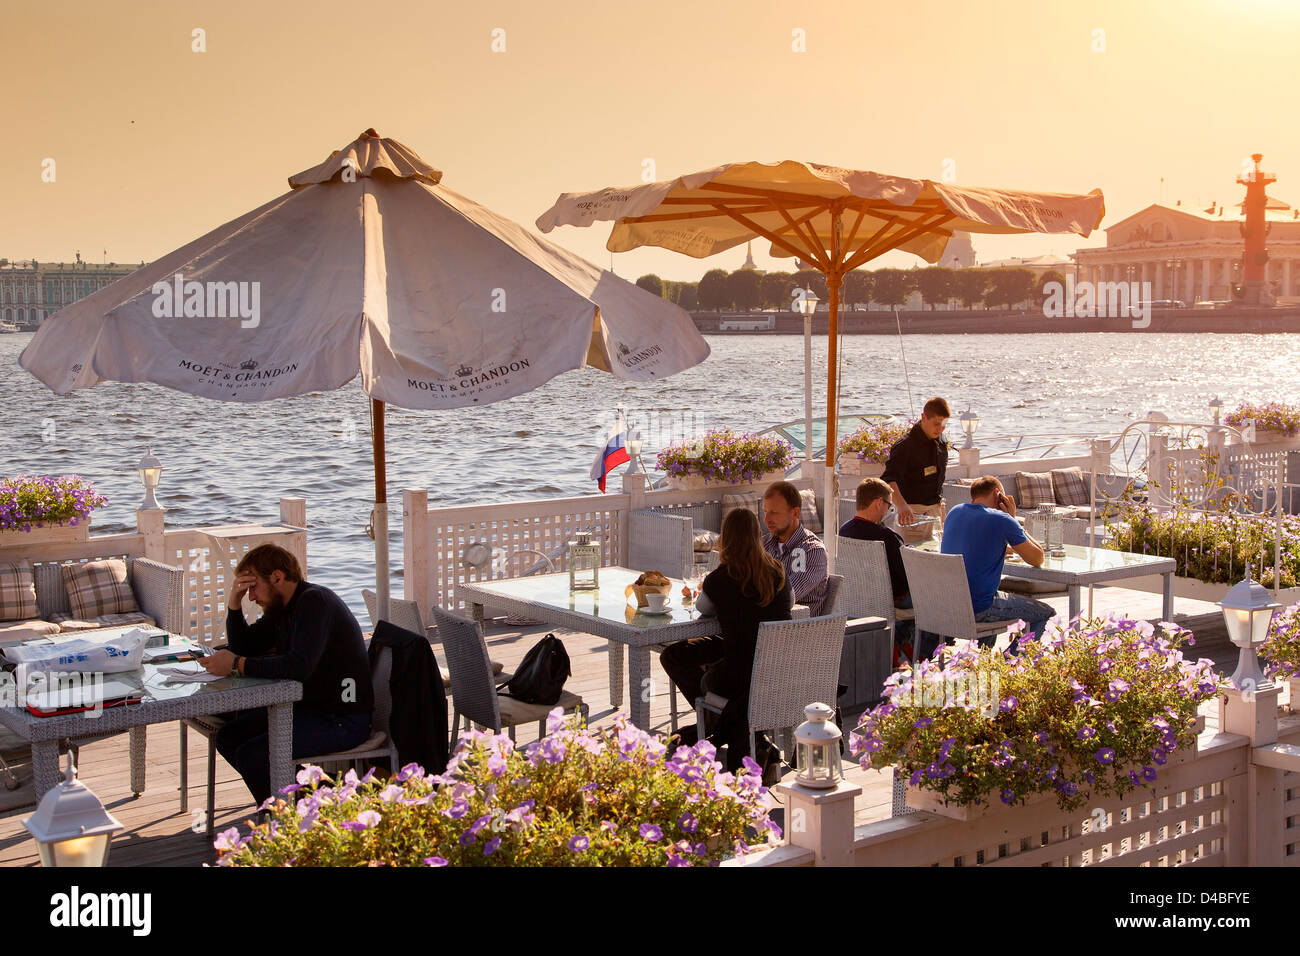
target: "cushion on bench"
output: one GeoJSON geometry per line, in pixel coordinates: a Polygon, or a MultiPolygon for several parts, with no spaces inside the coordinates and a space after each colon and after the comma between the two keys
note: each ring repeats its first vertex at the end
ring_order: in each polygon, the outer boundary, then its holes
{"type": "Polygon", "coordinates": [[[760,495],[756,492],[751,493],[727,494],[722,495],[722,510],[721,519],[724,523],[729,513],[737,508],[746,508],[759,517],[760,495]]]}
{"type": "Polygon", "coordinates": [[[90,630],[104,628],[137,625],[153,627],[157,626],[155,620],[141,611],[123,613],[105,614],[89,620],[78,619],[69,614],[57,613],[51,616],[51,620],[63,632],[90,630]]]}
{"type": "Polygon", "coordinates": [[[121,558],[62,565],[62,573],[71,610],[70,619],[82,621],[93,621],[104,615],[139,613],[140,609],[128,580],[126,563],[121,558]]]}
{"type": "Polygon", "coordinates": [[[802,489],[800,493],[801,500],[800,523],[815,535],[821,536],[823,532],[823,524],[820,516],[817,511],[815,492],[811,489],[802,489]]]}
{"type": "Polygon", "coordinates": [[[1042,473],[1021,472],[1016,474],[1016,502],[1017,508],[1033,508],[1042,505],[1056,505],[1051,474],[1046,472],[1042,473]]]}
{"type": "Polygon", "coordinates": [[[39,617],[32,566],[25,560],[17,563],[0,564],[0,622],[25,622],[39,617]]]}
{"type": "Polygon", "coordinates": [[[1051,470],[1050,474],[1056,505],[1089,507],[1091,499],[1090,482],[1084,477],[1081,467],[1075,467],[1051,470]]]}
{"type": "Polygon", "coordinates": [[[693,538],[693,551],[697,553],[705,553],[715,550],[719,534],[718,532],[710,531],[695,531],[693,538]]]}
{"type": "Polygon", "coordinates": [[[59,632],[59,628],[57,624],[37,619],[22,621],[10,621],[0,622],[0,645],[8,645],[46,636],[59,632]]]}

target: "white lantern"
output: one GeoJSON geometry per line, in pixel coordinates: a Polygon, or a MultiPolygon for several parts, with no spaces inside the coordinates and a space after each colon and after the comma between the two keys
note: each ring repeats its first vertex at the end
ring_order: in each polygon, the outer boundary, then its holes
{"type": "Polygon", "coordinates": [[[1239,688],[1247,691],[1265,686],[1266,680],[1259,666],[1256,648],[1266,640],[1269,626],[1274,613],[1283,606],[1275,602],[1265,588],[1251,580],[1249,565],[1246,578],[1231,588],[1220,603],[1229,639],[1239,647],[1239,663],[1230,680],[1239,688]]]}
{"type": "Polygon", "coordinates": [[[959,417],[962,429],[966,437],[965,448],[973,448],[973,436],[976,432],[979,426],[980,421],[978,417],[968,406],[967,410],[962,413],[959,417]]]}
{"type": "Polygon", "coordinates": [[[162,462],[152,454],[151,447],[147,447],[146,455],[139,461],[136,467],[140,474],[142,483],[146,490],[146,496],[141,508],[145,510],[156,510],[160,507],[156,501],[154,493],[159,485],[162,468],[162,462]]]}
{"type": "Polygon", "coordinates": [[[801,785],[817,789],[831,789],[837,786],[843,778],[841,763],[841,732],[833,721],[833,709],[827,705],[819,702],[808,705],[805,709],[806,721],[795,730],[799,769],[796,780],[801,785]]]}
{"type": "Polygon", "coordinates": [[[641,464],[641,455],[644,443],[640,429],[633,429],[628,433],[627,444],[627,450],[630,458],[630,462],[627,474],[644,473],[641,464]]]}
{"type": "Polygon", "coordinates": [[[1216,396],[1209,402],[1209,406],[1212,412],[1214,425],[1219,425],[1221,413],[1224,403],[1221,398],[1216,396]]]}
{"type": "Polygon", "coordinates": [[[812,287],[803,290],[804,296],[800,303],[801,311],[804,316],[814,316],[820,301],[812,287]]]}
{"type": "Polygon", "coordinates": [[[587,532],[578,532],[575,540],[568,543],[568,559],[571,591],[598,590],[598,575],[600,563],[600,547],[591,542],[591,534],[587,532]]]}
{"type": "Polygon", "coordinates": [[[24,825],[37,841],[42,865],[46,867],[102,867],[106,863],[111,835],[125,828],[108,813],[93,792],[76,778],[76,772],[69,753],[67,778],[42,798],[36,812],[24,821],[24,825]]]}

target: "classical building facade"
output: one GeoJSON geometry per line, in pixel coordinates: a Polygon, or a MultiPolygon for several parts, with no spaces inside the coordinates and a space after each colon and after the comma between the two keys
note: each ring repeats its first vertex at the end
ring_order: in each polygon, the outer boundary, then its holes
{"type": "Polygon", "coordinates": [[[74,263],[59,263],[0,260],[0,323],[22,327],[35,327],[56,311],[135,271],[139,266],[112,263],[98,264],[83,262],[78,255],[74,263]]]}
{"type": "MultiPolygon", "coordinates": [[[[1076,281],[1151,282],[1152,299],[1180,300],[1189,305],[1197,301],[1231,300],[1233,285],[1242,282],[1244,204],[1225,206],[1215,203],[1206,208],[1156,203],[1107,227],[1104,247],[1080,249],[1071,255],[1077,267],[1076,281]]],[[[1269,196],[1265,212],[1268,257],[1265,279],[1275,296],[1300,296],[1300,211],[1269,196]]]]}

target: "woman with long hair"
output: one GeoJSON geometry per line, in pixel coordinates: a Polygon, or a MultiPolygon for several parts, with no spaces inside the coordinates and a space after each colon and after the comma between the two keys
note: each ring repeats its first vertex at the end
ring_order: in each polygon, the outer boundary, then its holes
{"type": "MultiPolygon", "coordinates": [[[[690,703],[709,691],[728,698],[728,705],[709,735],[715,745],[728,744],[728,768],[735,771],[749,751],[746,721],[749,688],[759,624],[765,621],[789,620],[793,598],[782,565],[763,550],[759,522],[754,512],[738,507],[725,517],[718,545],[720,563],[704,580],[696,605],[701,614],[716,615],[720,634],[675,643],[664,650],[660,659],[666,672],[690,703]]],[[[692,742],[692,729],[698,736],[698,728],[682,728],[683,742],[692,742]]]]}

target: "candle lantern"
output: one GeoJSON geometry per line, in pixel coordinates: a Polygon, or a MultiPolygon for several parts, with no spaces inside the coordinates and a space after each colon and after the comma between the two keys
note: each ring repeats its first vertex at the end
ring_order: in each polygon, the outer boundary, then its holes
{"type": "Polygon", "coordinates": [[[599,545],[592,543],[590,532],[577,532],[575,540],[568,543],[568,560],[571,591],[583,591],[596,590],[598,586],[598,576],[601,554],[599,545]]]}
{"type": "Polygon", "coordinates": [[[841,732],[833,721],[833,709],[826,704],[818,702],[808,705],[805,709],[806,721],[795,730],[799,769],[796,779],[797,783],[807,787],[819,789],[833,789],[843,780],[841,764],[841,732]]]}

